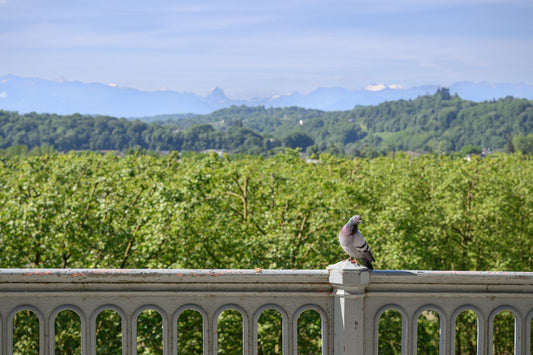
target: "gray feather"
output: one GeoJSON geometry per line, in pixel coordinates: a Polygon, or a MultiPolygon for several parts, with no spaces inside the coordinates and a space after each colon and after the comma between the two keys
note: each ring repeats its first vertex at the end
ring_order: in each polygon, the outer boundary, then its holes
{"type": "Polygon", "coordinates": [[[361,222],[361,216],[355,215],[344,225],[339,234],[339,241],[344,251],[353,258],[360,260],[362,264],[371,270],[373,269],[372,262],[375,260],[366,241],[361,233],[358,229],[358,226],[361,222]]]}

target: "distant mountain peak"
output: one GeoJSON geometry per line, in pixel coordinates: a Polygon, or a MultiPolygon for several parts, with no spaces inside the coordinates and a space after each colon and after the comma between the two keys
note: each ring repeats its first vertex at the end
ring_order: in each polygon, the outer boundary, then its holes
{"type": "MultiPolygon", "coordinates": [[[[0,77],[0,110],[17,111],[23,113],[34,111],[61,114],[81,113],[86,114],[101,114],[122,117],[138,117],[183,113],[207,114],[216,110],[236,105],[275,107],[298,107],[328,111],[349,110],[357,106],[376,105],[386,101],[405,99],[415,99],[420,96],[434,94],[443,85],[429,85],[414,87],[406,87],[396,84],[377,83],[358,89],[350,90],[340,87],[322,87],[305,94],[295,91],[291,93],[247,100],[229,99],[220,87],[215,87],[205,96],[168,90],[164,91],[148,92],[132,88],[125,88],[114,83],[102,84],[93,83],[89,84],[78,81],[70,81],[63,79],[49,80],[19,77],[11,74],[0,77]]],[[[451,95],[456,93],[463,99],[479,102],[509,96],[520,98],[533,99],[533,85],[525,84],[494,84],[486,82],[476,83],[465,81],[455,83],[448,87],[451,95]]]]}
{"type": "Polygon", "coordinates": [[[219,108],[233,105],[233,101],[228,98],[225,94],[222,89],[217,86],[209,91],[209,93],[206,99],[207,99],[208,103],[214,108],[219,108]]]}
{"type": "Polygon", "coordinates": [[[221,88],[217,86],[211,89],[208,94],[208,97],[212,98],[221,99],[227,99],[226,95],[225,94],[221,88]]]}

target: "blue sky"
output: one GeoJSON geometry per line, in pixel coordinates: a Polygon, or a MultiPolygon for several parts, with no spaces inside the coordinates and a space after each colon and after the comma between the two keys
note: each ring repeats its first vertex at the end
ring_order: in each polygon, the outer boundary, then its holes
{"type": "Polygon", "coordinates": [[[146,90],[171,90],[205,95],[212,87],[219,86],[232,98],[246,98],[288,93],[293,91],[308,92],[320,87],[341,87],[355,89],[374,84],[397,84],[407,87],[428,84],[449,85],[458,81],[487,81],[493,83],[533,83],[533,0],[280,0],[258,1],[195,0],[191,1],[143,0],[118,1],[110,0],[0,0],[0,75],[12,74],[21,76],[103,83],[146,90]]]}

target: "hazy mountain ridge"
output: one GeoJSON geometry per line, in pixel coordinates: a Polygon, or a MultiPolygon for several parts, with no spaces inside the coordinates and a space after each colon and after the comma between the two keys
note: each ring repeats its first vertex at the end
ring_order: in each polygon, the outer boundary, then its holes
{"type": "MultiPolygon", "coordinates": [[[[407,88],[380,85],[354,90],[342,88],[319,88],[307,94],[295,93],[264,98],[256,98],[248,100],[236,100],[228,98],[221,88],[215,88],[207,96],[171,91],[154,91],[150,92],[104,84],[60,80],[54,81],[35,78],[24,78],[13,75],[0,76],[0,109],[25,113],[32,112],[66,114],[78,113],[87,114],[100,114],[121,117],[136,117],[178,113],[186,113],[205,114],[234,105],[241,105],[275,107],[286,107],[295,106],[326,111],[349,110],[358,105],[374,105],[387,101],[403,99],[414,99],[420,96],[434,93],[441,85],[430,85],[407,88]]],[[[523,84],[500,84],[459,82],[452,84],[449,88],[452,94],[456,93],[464,99],[475,101],[482,101],[509,96],[520,98],[533,99],[533,85],[523,84]]]]}

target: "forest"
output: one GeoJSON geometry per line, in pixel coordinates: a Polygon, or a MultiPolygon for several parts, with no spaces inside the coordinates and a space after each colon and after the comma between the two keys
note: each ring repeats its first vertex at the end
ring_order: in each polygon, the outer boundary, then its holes
{"type": "Polygon", "coordinates": [[[446,88],[441,88],[435,94],[422,96],[412,100],[402,100],[386,102],[375,106],[357,106],[348,111],[329,112],[295,107],[275,108],[236,106],[214,112],[208,115],[168,115],[139,119],[130,119],[76,114],[65,116],[48,113],[34,113],[22,114],[0,110],[0,150],[16,146],[25,146],[30,150],[41,147],[51,147],[62,152],[85,150],[113,150],[142,149],[156,151],[188,151],[221,150],[228,153],[241,153],[259,155],[269,155],[285,148],[298,148],[312,156],[322,153],[370,158],[396,151],[411,151],[421,153],[448,153],[464,151],[480,151],[485,148],[495,151],[533,153],[533,101],[509,97],[480,103],[464,100],[456,95],[452,96],[446,88]]]}
{"type": "Polygon", "coordinates": [[[212,154],[200,154],[179,159],[176,152],[163,157],[129,155],[121,158],[111,154],[77,153],[44,155],[0,160],[0,220],[1,234],[0,267],[191,268],[201,265],[206,268],[323,268],[344,254],[335,242],[336,232],[356,212],[365,217],[365,231],[379,260],[376,266],[382,269],[478,270],[510,270],[533,271],[533,242],[530,237],[533,233],[531,182],[533,178],[532,157],[518,154],[497,154],[468,161],[451,157],[427,155],[413,158],[401,153],[371,160],[340,158],[324,153],[317,163],[307,163],[300,158],[297,151],[290,150],[268,158],[253,156],[242,158],[212,154]],[[411,250],[407,258],[402,250],[411,250]]]}
{"type": "MultiPolygon", "coordinates": [[[[236,106],[206,115],[165,115],[141,120],[76,114],[67,116],[0,111],[0,268],[207,268],[320,269],[346,258],[336,239],[339,230],[354,213],[364,217],[362,230],[376,258],[375,269],[480,270],[533,271],[533,191],[533,101],[510,97],[477,104],[449,94],[447,89],[439,89],[435,94],[339,112],[328,112],[291,107],[275,108],[236,106]],[[482,148],[493,149],[493,154],[481,155],[482,148]]],[[[146,354],[161,353],[160,323],[155,312],[144,316],[139,324],[139,339],[146,354]]],[[[56,343],[61,354],[80,354],[79,326],[73,318],[63,317],[63,326],[56,325],[56,343]]],[[[98,353],[120,354],[120,338],[110,331],[121,323],[115,314],[104,314],[99,321],[98,353]]],[[[38,332],[35,318],[18,315],[15,319],[16,353],[36,352],[39,344],[29,334],[38,332]]],[[[201,353],[201,319],[190,315],[180,329],[179,345],[187,354],[201,353]]],[[[313,354],[320,348],[320,319],[306,314],[307,326],[298,331],[299,351],[313,354]]],[[[456,342],[459,353],[471,353],[476,348],[475,316],[467,315],[458,320],[456,342]]],[[[259,329],[259,350],[261,354],[280,353],[275,344],[281,328],[280,320],[271,315],[259,329]]],[[[393,337],[378,344],[382,353],[398,353],[400,344],[399,317],[395,314],[380,320],[380,331],[393,337]]],[[[438,352],[438,328],[430,316],[419,321],[420,353],[438,352]]],[[[496,353],[512,352],[513,319],[510,314],[496,320],[496,353]]],[[[238,353],[238,329],[232,314],[222,319],[221,346],[238,353]]]]}
{"type": "MultiPolygon", "coordinates": [[[[354,213],[360,214],[365,222],[361,229],[376,258],[375,269],[485,270],[533,271],[533,196],[532,192],[533,164],[532,155],[495,153],[483,158],[475,156],[468,160],[456,156],[428,154],[414,157],[401,152],[371,159],[342,157],[324,153],[315,161],[307,162],[301,158],[298,150],[287,149],[269,157],[199,153],[180,156],[176,151],[162,157],[145,154],[114,155],[91,152],[73,152],[61,154],[52,150],[31,156],[0,156],[0,268],[239,268],[320,269],[346,258],[337,240],[338,231],[354,213]]],[[[466,353],[475,346],[475,328],[467,318],[463,331],[456,338],[466,353]]],[[[438,348],[437,330],[428,327],[427,343],[421,352],[432,353],[438,348]]],[[[502,331],[496,346],[512,351],[512,333],[502,331]]],[[[69,328],[57,331],[69,348],[79,346],[68,332],[69,328]]],[[[195,353],[198,339],[193,336],[183,340],[183,348],[195,353]]],[[[320,344],[310,341],[301,344],[303,353],[310,353],[320,344]]],[[[379,345],[383,351],[397,351],[399,341],[379,345]]],[[[158,353],[157,338],[147,336],[146,345],[158,353]]],[[[147,335],[158,325],[149,317],[144,326],[147,335]]],[[[266,344],[260,344],[262,353],[276,353],[266,344]]],[[[21,329],[31,327],[30,320],[20,319],[21,329]]],[[[114,353],[101,343],[101,353],[114,353]]],[[[513,323],[506,321],[501,329],[509,329],[513,323]]],[[[382,326],[393,327],[393,318],[382,326]]],[[[24,347],[36,346],[28,339],[24,347]]]]}

